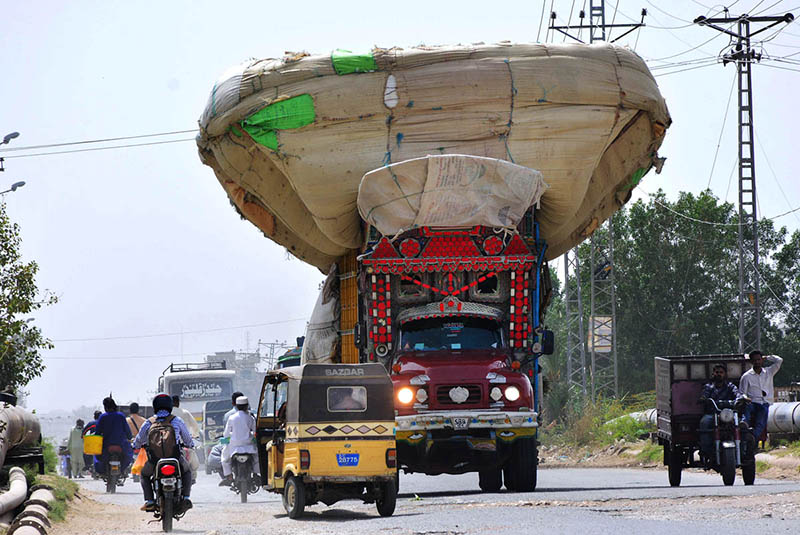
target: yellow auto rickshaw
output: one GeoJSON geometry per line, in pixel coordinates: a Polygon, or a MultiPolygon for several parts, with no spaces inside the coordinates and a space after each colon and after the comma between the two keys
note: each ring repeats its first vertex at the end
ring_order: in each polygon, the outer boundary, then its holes
{"type": "Polygon", "coordinates": [[[272,370],[266,374],[260,398],[256,433],[262,482],[266,490],[282,494],[284,506],[290,518],[300,518],[306,506],[321,502],[330,505],[342,499],[358,499],[366,503],[375,503],[380,516],[391,516],[395,508],[397,492],[397,467],[392,383],[384,367],[376,364],[309,364],[272,370]]]}

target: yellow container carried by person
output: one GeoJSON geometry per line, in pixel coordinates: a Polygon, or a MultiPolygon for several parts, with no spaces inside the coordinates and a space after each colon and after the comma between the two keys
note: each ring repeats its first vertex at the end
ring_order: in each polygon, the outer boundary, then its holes
{"type": "Polygon", "coordinates": [[[83,445],[84,443],[84,454],[89,455],[101,455],[103,446],[103,437],[99,435],[90,435],[88,434],[84,436],[83,445]]]}

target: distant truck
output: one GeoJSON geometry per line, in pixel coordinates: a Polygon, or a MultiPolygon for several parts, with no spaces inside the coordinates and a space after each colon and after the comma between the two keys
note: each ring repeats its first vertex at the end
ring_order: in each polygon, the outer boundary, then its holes
{"type": "Polygon", "coordinates": [[[533,221],[532,209],[515,231],[500,234],[487,227],[448,229],[419,228],[405,232],[392,240],[373,231],[365,253],[358,258],[358,323],[355,329],[361,362],[381,361],[390,369],[395,397],[398,462],[404,471],[430,474],[479,472],[479,487],[486,492],[498,491],[503,483],[511,491],[529,491],[535,489],[537,477],[537,434],[540,399],[538,357],[552,352],[552,332],[543,329],[541,318],[552,287],[544,259],[545,243],[538,238],[538,224],[533,221]]]}

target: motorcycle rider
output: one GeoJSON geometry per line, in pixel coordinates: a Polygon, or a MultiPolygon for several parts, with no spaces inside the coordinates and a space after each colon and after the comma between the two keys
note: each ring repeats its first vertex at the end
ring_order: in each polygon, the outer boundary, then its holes
{"type": "Polygon", "coordinates": [[[740,397],[737,387],[731,382],[727,380],[727,366],[723,363],[716,363],[712,369],[712,381],[704,385],[701,395],[700,400],[704,405],[705,414],[701,418],[699,427],[700,435],[700,456],[707,466],[713,457],[713,442],[714,416],[717,412],[711,400],[714,400],[719,408],[733,408],[740,397]]]}
{"type": "Polygon", "coordinates": [[[223,419],[223,426],[226,426],[229,418],[237,412],[236,400],[240,397],[245,395],[241,392],[237,391],[232,394],[232,408],[224,414],[223,419]]]}
{"type": "Polygon", "coordinates": [[[254,462],[250,464],[255,473],[259,473],[258,463],[254,461],[257,450],[254,442],[255,420],[249,411],[249,401],[247,397],[241,396],[236,399],[236,413],[229,418],[224,430],[223,437],[230,438],[230,442],[223,448],[222,457],[223,480],[219,484],[219,486],[231,485],[233,481],[231,459],[234,454],[244,453],[253,455],[254,462]]]}
{"type": "Polygon", "coordinates": [[[130,429],[133,436],[135,437],[138,433],[141,427],[145,423],[145,418],[139,414],[140,407],[138,403],[132,402],[129,407],[130,416],[126,419],[130,429]]]}
{"type": "Polygon", "coordinates": [[[104,412],[97,421],[95,433],[103,437],[103,447],[101,456],[95,458],[95,471],[100,474],[105,474],[109,447],[113,445],[122,447],[122,455],[120,469],[122,473],[132,463],[131,432],[124,415],[120,412],[113,398],[108,397],[103,400],[104,412]]]}
{"type": "MultiPolygon", "coordinates": [[[[173,408],[172,413],[177,417],[181,418],[189,430],[193,440],[199,440],[201,436],[200,429],[197,422],[192,414],[187,409],[180,407],[180,398],[177,394],[172,396],[173,408]]],[[[193,477],[193,484],[196,480],[196,476],[199,465],[199,460],[197,454],[194,450],[190,450],[187,452],[187,459],[192,469],[193,477]]]]}
{"type": "MultiPolygon", "coordinates": [[[[134,448],[146,447],[148,443],[148,436],[150,428],[155,421],[163,421],[170,417],[170,422],[174,429],[177,443],[176,447],[181,470],[182,494],[181,510],[186,511],[192,508],[192,503],[190,499],[190,494],[192,482],[192,473],[188,462],[181,453],[181,444],[186,447],[194,448],[194,443],[188,429],[182,419],[171,414],[173,408],[171,397],[166,394],[158,394],[153,400],[154,416],[145,421],[135,439],[133,444],[134,448]]],[[[148,450],[148,459],[141,470],[141,484],[145,503],[141,510],[151,512],[156,510],[154,491],[151,480],[158,459],[154,458],[148,450]]]]}
{"type": "MultiPolygon", "coordinates": [[[[82,437],[84,437],[88,434],[94,435],[96,432],[97,420],[101,417],[102,412],[98,410],[93,413],[93,419],[88,422],[83,428],[82,437]]],[[[94,470],[94,456],[85,454],[83,455],[84,465],[87,469],[89,469],[93,474],[94,470]]]]}

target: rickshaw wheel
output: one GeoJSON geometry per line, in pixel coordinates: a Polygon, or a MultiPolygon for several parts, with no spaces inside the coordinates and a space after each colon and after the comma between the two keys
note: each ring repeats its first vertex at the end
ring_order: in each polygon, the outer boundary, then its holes
{"type": "Polygon", "coordinates": [[[290,475],[287,479],[283,494],[283,505],[289,517],[293,519],[299,518],[303,514],[305,505],[305,487],[297,477],[290,475]]]}
{"type": "Polygon", "coordinates": [[[382,488],[382,497],[376,500],[376,506],[380,516],[387,517],[392,515],[396,507],[397,489],[394,480],[383,483],[382,488]]]}

